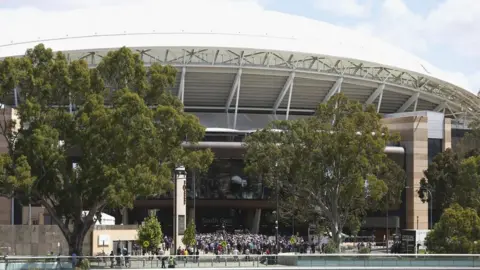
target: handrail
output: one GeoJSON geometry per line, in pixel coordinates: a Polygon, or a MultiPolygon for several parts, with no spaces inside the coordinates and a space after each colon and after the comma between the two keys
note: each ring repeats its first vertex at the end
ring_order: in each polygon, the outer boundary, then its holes
{"type": "MultiPolygon", "coordinates": [[[[337,253],[327,254],[323,253],[313,254],[289,253],[282,253],[280,254],[249,254],[250,257],[282,257],[286,256],[307,257],[340,257],[344,258],[353,257],[351,258],[360,257],[380,258],[391,257],[396,258],[409,257],[417,258],[426,257],[440,257],[438,258],[447,257],[460,257],[458,258],[467,257],[478,257],[480,260],[480,254],[391,254],[369,253],[371,254],[359,253],[337,253]]],[[[73,256],[62,255],[38,256],[4,255],[0,257],[0,259],[56,259],[54,258],[63,259],[69,259],[73,256]]],[[[142,259],[152,257],[172,256],[173,257],[194,257],[198,255],[172,255],[168,254],[160,255],[155,255],[126,255],[130,258],[140,258],[142,259]]],[[[209,254],[201,254],[197,256],[204,258],[230,258],[234,256],[247,256],[244,254],[240,254],[236,255],[232,254],[221,255],[209,254]]],[[[75,256],[75,258],[108,258],[117,257],[121,255],[104,255],[100,256],[75,256]]]]}

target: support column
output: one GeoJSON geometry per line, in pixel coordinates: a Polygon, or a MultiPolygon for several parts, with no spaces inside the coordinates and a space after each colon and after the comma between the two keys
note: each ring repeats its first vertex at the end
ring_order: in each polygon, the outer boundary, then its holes
{"type": "Polygon", "coordinates": [[[257,209],[255,209],[255,213],[253,219],[252,229],[251,233],[254,234],[258,234],[259,232],[260,223],[261,215],[261,211],[263,211],[259,208],[257,209]]]}
{"type": "Polygon", "coordinates": [[[194,212],[195,209],[193,207],[189,207],[188,210],[187,219],[187,223],[194,218],[195,213],[194,212]]]}
{"type": "Polygon", "coordinates": [[[186,216],[187,212],[186,205],[187,198],[186,197],[186,169],[182,166],[180,166],[175,169],[174,180],[174,207],[173,211],[174,215],[173,230],[173,242],[172,251],[174,254],[179,247],[184,247],[182,240],[186,227],[186,216]]]}
{"type": "Polygon", "coordinates": [[[442,151],[444,151],[449,148],[452,148],[451,137],[452,139],[451,132],[451,119],[449,118],[444,118],[444,133],[442,147],[442,151]]]}
{"type": "Polygon", "coordinates": [[[122,208],[121,212],[122,218],[122,224],[124,225],[128,225],[128,219],[129,221],[128,214],[128,209],[126,208],[122,208]]]}
{"type": "Polygon", "coordinates": [[[401,143],[405,148],[406,174],[407,178],[405,190],[406,198],[405,202],[406,210],[406,229],[428,229],[429,219],[429,212],[428,203],[423,203],[418,196],[417,192],[420,186],[420,181],[424,176],[423,171],[428,168],[428,118],[425,116],[406,116],[408,117],[388,118],[382,119],[382,123],[388,127],[389,131],[394,132],[398,132],[401,137],[401,143]]]}

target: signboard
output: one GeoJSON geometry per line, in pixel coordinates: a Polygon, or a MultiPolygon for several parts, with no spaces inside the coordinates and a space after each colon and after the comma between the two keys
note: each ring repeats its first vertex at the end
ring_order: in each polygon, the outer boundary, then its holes
{"type": "Polygon", "coordinates": [[[185,224],[185,215],[179,215],[178,218],[178,234],[180,235],[184,235],[184,234],[186,228],[185,227],[186,222],[185,224]]]}
{"type": "Polygon", "coordinates": [[[416,253],[416,246],[417,238],[416,231],[414,230],[403,230],[402,232],[401,239],[402,247],[401,252],[403,253],[412,254],[416,253]]]}
{"type": "Polygon", "coordinates": [[[209,218],[204,217],[203,219],[202,217],[202,224],[213,224],[220,225],[224,224],[226,225],[233,224],[233,219],[231,218],[219,218],[215,217],[209,218]]]}
{"type": "Polygon", "coordinates": [[[184,181],[183,186],[183,195],[184,205],[186,205],[187,197],[186,185],[186,181],[184,181]]]}

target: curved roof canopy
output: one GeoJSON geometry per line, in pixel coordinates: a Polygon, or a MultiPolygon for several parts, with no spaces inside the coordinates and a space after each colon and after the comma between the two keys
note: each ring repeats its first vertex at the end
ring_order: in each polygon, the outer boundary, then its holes
{"type": "MultiPolygon", "coordinates": [[[[381,82],[404,85],[413,91],[422,91],[429,95],[440,97],[447,105],[456,106],[455,111],[468,111],[476,113],[480,110],[478,98],[451,79],[449,75],[425,61],[403,50],[372,37],[326,23],[292,15],[271,11],[267,11],[247,0],[228,1],[220,0],[185,0],[161,1],[133,1],[128,4],[106,7],[81,9],[59,12],[47,12],[28,8],[19,10],[3,11],[0,15],[0,25],[11,25],[15,27],[3,28],[0,37],[0,57],[21,55],[29,48],[41,42],[55,50],[72,52],[72,58],[92,56],[98,52],[125,46],[139,49],[151,58],[160,61],[167,60],[169,48],[182,48],[188,55],[176,55],[184,64],[191,61],[216,63],[219,50],[232,52],[232,59],[240,59],[239,63],[271,65],[271,57],[280,59],[284,67],[295,69],[314,69],[320,72],[334,72],[339,76],[356,76],[376,78],[381,82]],[[257,55],[257,60],[243,60],[244,55],[240,56],[240,52],[245,52],[245,59],[257,55]],[[188,48],[193,48],[190,54],[188,48]]],[[[178,65],[182,62],[164,61],[178,65]]]]}

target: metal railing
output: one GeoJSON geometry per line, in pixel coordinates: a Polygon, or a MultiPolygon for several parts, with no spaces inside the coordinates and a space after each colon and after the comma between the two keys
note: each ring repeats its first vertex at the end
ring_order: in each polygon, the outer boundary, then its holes
{"type": "Polygon", "coordinates": [[[301,254],[287,253],[276,255],[221,255],[217,256],[208,254],[203,255],[177,256],[162,255],[148,256],[87,256],[74,258],[66,256],[41,256],[37,257],[19,256],[10,256],[0,257],[0,270],[24,270],[72,269],[74,263],[78,265],[82,259],[88,259],[89,269],[123,269],[127,268],[138,269],[145,269],[172,268],[172,264],[177,268],[266,268],[270,267],[297,268],[325,268],[374,269],[395,267],[408,268],[427,268],[432,269],[459,268],[463,269],[474,268],[480,268],[480,255],[462,254],[301,254]]]}

